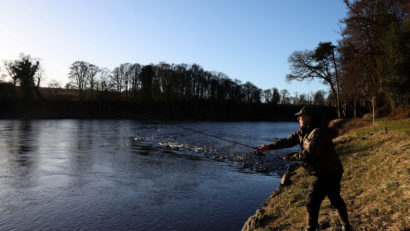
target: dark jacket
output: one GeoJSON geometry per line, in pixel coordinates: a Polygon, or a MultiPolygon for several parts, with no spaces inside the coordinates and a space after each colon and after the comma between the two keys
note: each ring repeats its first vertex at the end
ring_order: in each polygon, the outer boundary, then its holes
{"type": "Polygon", "coordinates": [[[305,168],[313,175],[317,176],[343,172],[343,168],[339,158],[335,151],[332,139],[338,135],[336,131],[330,128],[322,126],[313,126],[305,128],[301,128],[288,137],[277,141],[269,145],[269,149],[273,150],[276,149],[289,148],[299,144],[302,150],[299,152],[288,155],[288,160],[298,161],[302,161],[305,168]]]}

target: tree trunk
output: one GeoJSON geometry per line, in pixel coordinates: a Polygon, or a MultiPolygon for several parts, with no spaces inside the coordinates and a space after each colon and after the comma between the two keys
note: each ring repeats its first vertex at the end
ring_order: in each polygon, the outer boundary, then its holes
{"type": "Polygon", "coordinates": [[[334,66],[336,82],[336,99],[337,103],[338,119],[342,118],[341,117],[341,114],[340,109],[341,111],[340,94],[339,78],[338,74],[336,62],[335,58],[334,49],[333,50],[332,55],[332,59],[334,66]]]}
{"type": "Polygon", "coordinates": [[[357,101],[355,97],[354,99],[353,106],[353,110],[354,118],[358,117],[357,116],[357,101]]]}
{"type": "Polygon", "coordinates": [[[376,101],[375,103],[376,99],[375,101],[375,96],[372,96],[372,101],[371,99],[372,106],[372,110],[373,124],[374,129],[375,127],[375,105],[376,101]]]}
{"type": "Polygon", "coordinates": [[[340,105],[338,101],[337,92],[336,92],[334,84],[330,81],[327,81],[329,84],[333,95],[336,96],[336,100],[337,108],[338,119],[340,119],[341,118],[340,105]]]}

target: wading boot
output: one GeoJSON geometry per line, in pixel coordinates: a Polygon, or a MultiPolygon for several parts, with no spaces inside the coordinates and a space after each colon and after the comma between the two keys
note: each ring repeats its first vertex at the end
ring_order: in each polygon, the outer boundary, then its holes
{"type": "Polygon", "coordinates": [[[342,229],[342,231],[352,231],[353,230],[350,225],[351,224],[344,226],[343,224],[342,229]]]}
{"type": "Polygon", "coordinates": [[[304,231],[316,231],[318,226],[318,215],[313,215],[309,213],[308,223],[308,227],[304,229],[306,230],[304,231]]]}
{"type": "Polygon", "coordinates": [[[338,217],[342,225],[342,230],[345,231],[351,231],[352,229],[350,224],[348,218],[347,210],[345,206],[343,206],[338,208],[337,207],[337,211],[338,217]]]}
{"type": "Polygon", "coordinates": [[[302,230],[307,231],[315,231],[319,229],[308,227],[302,230]]]}

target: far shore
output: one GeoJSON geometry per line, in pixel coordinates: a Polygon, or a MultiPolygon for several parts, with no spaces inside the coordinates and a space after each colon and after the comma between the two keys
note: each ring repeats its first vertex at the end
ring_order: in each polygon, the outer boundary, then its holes
{"type": "MultiPolygon", "coordinates": [[[[49,100],[23,101],[25,100],[2,100],[0,103],[1,110],[0,115],[0,119],[131,119],[153,121],[157,120],[164,121],[250,121],[296,121],[294,114],[303,106],[300,105],[292,105],[250,104],[241,104],[225,102],[196,101],[190,102],[145,102],[109,101],[95,101],[49,100]]],[[[321,112],[322,116],[328,120],[335,118],[335,111],[333,107],[325,106],[316,106],[321,112]]]]}

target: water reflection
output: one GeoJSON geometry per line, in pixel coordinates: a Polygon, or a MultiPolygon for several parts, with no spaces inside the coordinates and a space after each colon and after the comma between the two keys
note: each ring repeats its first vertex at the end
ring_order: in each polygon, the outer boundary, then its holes
{"type": "Polygon", "coordinates": [[[95,136],[94,131],[94,125],[93,121],[89,121],[89,122],[83,120],[79,120],[78,122],[77,120],[77,126],[74,130],[74,132],[73,137],[77,138],[75,141],[76,147],[75,147],[78,151],[83,152],[89,151],[93,145],[93,137],[95,136]]]}
{"type": "Polygon", "coordinates": [[[37,157],[36,153],[38,149],[38,129],[33,128],[33,124],[31,120],[23,120],[19,121],[8,121],[3,128],[3,132],[4,142],[8,151],[9,155],[8,159],[11,166],[9,166],[9,170],[14,172],[21,176],[25,176],[32,172],[37,157]],[[23,167],[25,168],[16,168],[19,166],[23,167]],[[18,165],[14,165],[15,162],[18,165]]]}
{"type": "Polygon", "coordinates": [[[24,120],[22,121],[9,121],[6,125],[3,130],[3,135],[6,139],[5,141],[10,153],[17,154],[23,154],[27,153],[31,151],[36,151],[37,147],[35,134],[33,134],[33,128],[32,121],[28,120],[24,120]]]}

